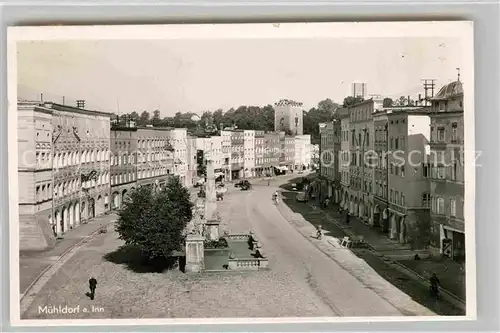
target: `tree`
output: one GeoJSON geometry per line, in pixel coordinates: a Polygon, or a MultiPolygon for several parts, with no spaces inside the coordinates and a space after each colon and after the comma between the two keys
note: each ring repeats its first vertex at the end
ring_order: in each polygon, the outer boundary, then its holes
{"type": "Polygon", "coordinates": [[[150,115],[148,111],[143,111],[140,116],[138,120],[138,125],[143,126],[148,125],[150,121],[150,115]]]}
{"type": "Polygon", "coordinates": [[[384,98],[383,101],[383,107],[392,107],[394,103],[394,101],[390,98],[384,98]]]}
{"type": "Polygon", "coordinates": [[[400,96],[400,98],[396,101],[396,105],[399,106],[406,106],[408,101],[406,97],[404,96],[400,96]]]}
{"type": "Polygon", "coordinates": [[[160,117],[160,112],[159,110],[155,110],[154,112],[153,110],[153,116],[151,120],[152,124],[157,125],[159,125],[160,117]]]}
{"type": "Polygon", "coordinates": [[[360,96],[349,96],[345,98],[344,97],[343,106],[344,107],[348,107],[354,105],[363,101],[364,101],[364,98],[360,96]]]}
{"type": "Polygon", "coordinates": [[[172,251],[181,249],[183,238],[183,232],[192,217],[192,205],[189,192],[180,182],[179,177],[172,177],[164,189],[157,192],[152,187],[143,187],[133,190],[126,201],[123,209],[119,213],[119,217],[115,229],[120,234],[119,238],[125,241],[126,245],[138,246],[149,259],[168,257],[172,251]]]}

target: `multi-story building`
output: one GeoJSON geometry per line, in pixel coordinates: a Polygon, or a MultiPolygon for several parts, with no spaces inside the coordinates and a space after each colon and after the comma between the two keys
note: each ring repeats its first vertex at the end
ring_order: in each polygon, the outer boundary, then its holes
{"type": "Polygon", "coordinates": [[[230,145],[231,151],[231,179],[241,179],[244,175],[243,169],[244,167],[244,130],[232,130],[231,133],[231,147],[230,145]]]}
{"type": "Polygon", "coordinates": [[[311,135],[296,135],[294,140],[295,144],[295,157],[294,166],[295,170],[306,170],[310,169],[311,165],[312,146],[311,141],[311,135]]]}
{"type": "Polygon", "coordinates": [[[172,142],[171,134],[176,129],[151,127],[137,128],[137,179],[137,186],[156,186],[160,189],[164,187],[172,175],[180,176],[174,172],[175,168],[174,160],[175,156],[175,146],[172,142]]]}
{"type": "Polygon", "coordinates": [[[465,259],[464,210],[464,171],[463,148],[464,141],[463,98],[463,90],[462,83],[458,80],[443,87],[431,100],[432,105],[430,113],[431,123],[431,170],[430,174],[431,180],[430,188],[431,204],[431,248],[438,249],[442,255],[461,260],[465,259]]]}
{"type": "Polygon", "coordinates": [[[372,214],[374,205],[373,191],[374,167],[374,162],[376,158],[373,153],[374,151],[374,132],[373,113],[378,109],[382,107],[381,103],[376,103],[373,99],[369,99],[349,107],[350,145],[351,160],[349,174],[350,172],[350,205],[349,209],[350,213],[358,217],[363,221],[373,224],[372,214]]]}
{"type": "Polygon", "coordinates": [[[187,162],[186,181],[186,185],[189,187],[193,186],[197,180],[197,146],[196,142],[197,138],[192,136],[187,136],[187,162]]]}
{"type": "Polygon", "coordinates": [[[303,103],[285,99],[283,99],[274,104],[275,116],[275,131],[283,131],[290,135],[303,135],[303,103]]]}
{"type": "Polygon", "coordinates": [[[266,148],[264,131],[260,131],[259,130],[255,131],[255,171],[256,177],[259,177],[266,176],[264,156],[266,148]]]}
{"type": "Polygon", "coordinates": [[[264,146],[263,158],[264,162],[263,163],[264,171],[265,175],[275,175],[279,165],[280,147],[280,137],[279,139],[280,133],[278,132],[269,132],[264,134],[264,142],[263,146],[264,146]]]}
{"type": "Polygon", "coordinates": [[[383,232],[388,233],[390,228],[389,219],[388,203],[389,195],[388,186],[389,180],[388,157],[389,148],[388,131],[388,126],[387,109],[377,111],[373,114],[374,130],[375,134],[374,139],[374,150],[377,157],[374,173],[374,201],[373,224],[374,228],[380,228],[383,232]]]}
{"type": "Polygon", "coordinates": [[[339,159],[340,165],[339,167],[340,171],[340,175],[341,197],[340,206],[345,210],[349,210],[350,200],[349,202],[350,184],[350,162],[351,164],[350,155],[350,141],[349,143],[350,135],[349,112],[347,108],[343,108],[338,110],[337,116],[340,122],[341,136],[340,150],[339,159]]]}
{"type": "Polygon", "coordinates": [[[320,134],[320,154],[319,161],[320,159],[319,167],[320,165],[319,174],[322,181],[322,188],[321,192],[322,198],[320,199],[330,198],[332,195],[332,188],[334,181],[334,177],[335,169],[334,165],[336,160],[336,156],[334,156],[334,123],[332,122],[320,124],[319,132],[320,134]]]}
{"type": "Polygon", "coordinates": [[[255,130],[244,130],[244,155],[243,159],[244,169],[244,178],[250,178],[255,176],[255,130]]]}
{"type": "Polygon", "coordinates": [[[428,169],[426,164],[428,160],[430,132],[430,120],[426,109],[417,107],[405,107],[398,110],[394,108],[387,111],[389,148],[388,161],[389,172],[388,177],[389,198],[388,202],[390,223],[390,238],[398,241],[402,244],[410,244],[415,248],[421,248],[428,244],[429,234],[430,187],[428,179],[428,169]]]}
{"type": "Polygon", "coordinates": [[[182,184],[187,185],[191,185],[187,183],[186,175],[188,168],[188,154],[187,129],[183,128],[173,128],[169,131],[170,135],[171,141],[174,151],[174,174],[179,177],[182,184]]]}
{"type": "Polygon", "coordinates": [[[49,248],[55,244],[55,237],[62,237],[68,230],[78,226],[81,222],[102,214],[109,210],[109,201],[110,189],[109,176],[110,140],[109,136],[110,114],[101,112],[52,103],[18,102],[18,139],[19,159],[18,164],[19,184],[20,250],[41,250],[49,248]]]}
{"type": "Polygon", "coordinates": [[[225,175],[225,179],[230,180],[231,180],[231,131],[227,130],[221,130],[222,152],[222,157],[223,161],[222,166],[223,171],[222,171],[225,175]]]}
{"type": "Polygon", "coordinates": [[[285,165],[287,169],[287,171],[293,171],[294,169],[295,155],[295,137],[291,136],[286,136],[285,139],[285,165]]]}
{"type": "Polygon", "coordinates": [[[220,136],[212,136],[210,139],[211,145],[213,164],[214,162],[214,171],[216,174],[216,176],[221,176],[221,175],[225,176],[225,174],[223,170],[224,160],[222,145],[222,137],[220,136]]]}
{"type": "Polygon", "coordinates": [[[136,187],[137,177],[137,158],[138,146],[137,127],[132,123],[121,124],[117,123],[111,126],[110,140],[111,152],[110,162],[111,184],[111,208],[116,209],[120,208],[125,199],[127,194],[136,187]]]}

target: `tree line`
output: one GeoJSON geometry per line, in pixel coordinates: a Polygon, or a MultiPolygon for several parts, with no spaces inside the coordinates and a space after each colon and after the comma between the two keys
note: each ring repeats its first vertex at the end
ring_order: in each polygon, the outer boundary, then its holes
{"type": "MultiPolygon", "coordinates": [[[[151,113],[145,109],[140,114],[135,111],[129,114],[118,115],[114,114],[113,118],[122,121],[128,118],[136,120],[137,126],[144,126],[151,125],[157,127],[165,127],[186,128],[195,135],[212,134],[223,129],[228,127],[233,128],[252,130],[274,131],[274,109],[272,105],[266,105],[264,106],[241,106],[224,111],[223,109],[218,109],[214,111],[204,111],[201,116],[192,112],[178,112],[172,117],[168,117],[160,118],[160,110],[155,110],[151,113]]],[[[313,143],[319,143],[319,131],[318,124],[332,121],[336,116],[336,111],[341,107],[347,107],[365,100],[361,97],[347,96],[341,105],[328,98],[319,102],[316,106],[303,113],[303,126],[304,134],[311,135],[313,143]]],[[[388,107],[398,105],[414,105],[414,102],[403,96],[395,102],[389,98],[384,99],[384,107],[388,107]]]]}

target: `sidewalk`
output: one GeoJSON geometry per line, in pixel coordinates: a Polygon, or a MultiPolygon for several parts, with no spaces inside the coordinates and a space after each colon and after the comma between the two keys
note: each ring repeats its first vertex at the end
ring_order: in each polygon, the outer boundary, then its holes
{"type": "Polygon", "coordinates": [[[117,217],[116,213],[110,213],[110,214],[98,217],[85,224],[82,224],[76,228],[71,230],[64,235],[62,239],[58,239],[54,248],[46,251],[36,252],[21,252],[19,260],[20,262],[19,272],[20,280],[20,292],[24,293],[26,290],[39,276],[43,272],[55,262],[63,255],[85,238],[96,232],[103,227],[115,221],[117,217]]]}
{"type": "MultiPolygon", "coordinates": [[[[328,254],[333,259],[357,276],[359,275],[366,278],[366,272],[370,271],[380,279],[380,275],[389,284],[398,288],[408,295],[414,300],[437,313],[445,315],[464,315],[463,310],[447,301],[437,301],[429,296],[427,281],[420,279],[407,268],[400,263],[388,259],[377,251],[364,248],[344,249],[339,246],[338,240],[345,236],[350,237],[363,233],[366,241],[377,236],[376,232],[362,222],[352,218],[348,227],[336,212],[326,213],[318,207],[317,201],[311,201],[307,204],[297,202],[295,198],[296,192],[283,192],[285,206],[290,213],[283,212],[285,209],[280,209],[284,217],[288,219],[302,234],[306,234],[325,253],[324,246],[329,247],[331,251],[336,249],[337,257],[328,254]],[[325,232],[324,241],[317,241],[311,237],[316,234],[314,226],[321,224],[325,232]],[[357,260],[357,264],[350,264],[344,259],[338,259],[338,252],[348,252],[357,260]],[[363,269],[358,266],[369,265],[363,269]]],[[[402,299],[387,286],[383,287],[375,280],[364,283],[369,286],[375,284],[374,290],[395,305],[402,299]],[[394,302],[388,299],[395,299],[394,302]]],[[[382,243],[390,244],[391,240],[383,240],[382,243]]]]}
{"type": "MultiPolygon", "coordinates": [[[[406,260],[395,260],[399,263],[426,279],[430,278],[432,273],[436,273],[441,282],[442,288],[465,302],[465,270],[463,265],[457,262],[449,260],[436,258],[427,258],[429,259],[414,260],[410,259],[406,260]]],[[[351,216],[349,226],[345,231],[347,236],[363,236],[367,244],[374,250],[383,254],[397,253],[400,251],[405,251],[410,249],[409,245],[400,244],[398,241],[389,239],[388,235],[367,225],[355,217],[351,216]]],[[[340,215],[337,210],[338,206],[330,205],[327,209],[323,210],[328,219],[344,225],[345,214],[340,215]]],[[[314,205],[319,204],[315,201],[314,205]]]]}

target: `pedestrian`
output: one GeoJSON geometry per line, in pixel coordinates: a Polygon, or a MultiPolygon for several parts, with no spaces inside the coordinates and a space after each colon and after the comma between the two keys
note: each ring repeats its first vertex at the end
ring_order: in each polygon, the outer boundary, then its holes
{"type": "Polygon", "coordinates": [[[350,223],[350,216],[348,211],[346,214],[346,218],[345,223],[348,224],[350,223]]]}
{"type": "Polygon", "coordinates": [[[439,298],[439,288],[440,282],[438,278],[435,273],[433,273],[429,280],[430,280],[430,288],[431,292],[434,297],[439,298]]]}
{"type": "Polygon", "coordinates": [[[89,286],[90,292],[89,296],[91,300],[93,300],[95,295],[96,286],[97,284],[97,280],[93,277],[92,276],[89,280],[89,286]]]}

